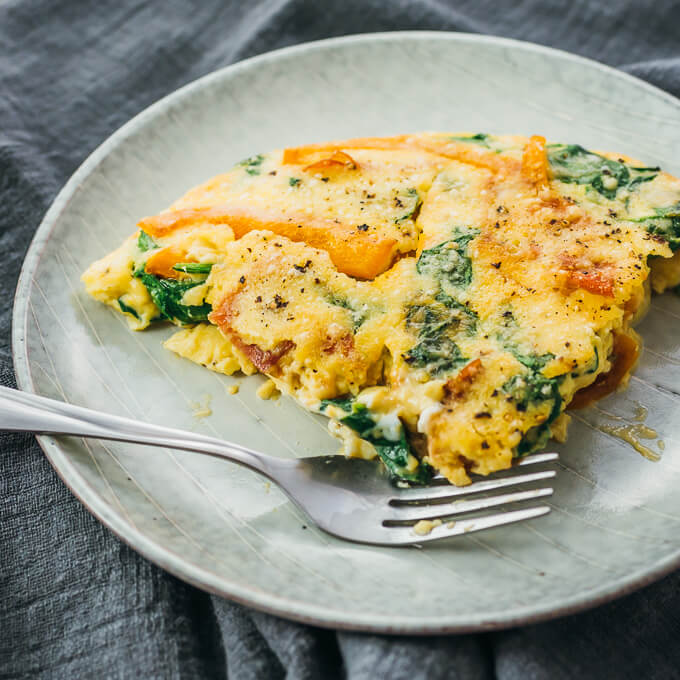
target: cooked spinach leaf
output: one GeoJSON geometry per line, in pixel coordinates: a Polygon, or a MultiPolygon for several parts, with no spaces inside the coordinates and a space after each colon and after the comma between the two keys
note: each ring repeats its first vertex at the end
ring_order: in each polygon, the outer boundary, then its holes
{"type": "Polygon", "coordinates": [[[138,313],[135,309],[123,302],[122,297],[119,297],[117,301],[121,312],[130,314],[136,318],[141,319],[138,313]]]}
{"type": "Polygon", "coordinates": [[[400,217],[394,220],[396,224],[400,224],[408,220],[416,220],[422,201],[422,200],[416,188],[409,188],[404,192],[400,193],[395,199],[397,206],[405,208],[406,212],[400,217]]]}
{"type": "Polygon", "coordinates": [[[539,372],[529,371],[514,376],[503,385],[503,391],[512,396],[519,411],[526,411],[529,405],[540,404],[546,401],[553,401],[558,408],[561,402],[561,398],[557,389],[557,380],[552,378],[546,378],[539,372]]]}
{"type": "Polygon", "coordinates": [[[547,378],[541,372],[543,368],[555,356],[549,353],[542,355],[526,355],[516,352],[512,352],[518,360],[528,369],[524,372],[514,376],[502,386],[502,390],[514,399],[515,405],[518,411],[523,412],[533,405],[539,405],[545,403],[551,403],[551,410],[545,422],[528,430],[516,450],[516,455],[521,456],[543,447],[551,436],[550,424],[558,417],[561,411],[562,398],[558,388],[564,376],[557,376],[553,378],[547,378]]]}
{"type": "Polygon", "coordinates": [[[345,405],[343,409],[347,415],[343,416],[339,421],[352,429],[363,438],[377,438],[382,437],[382,432],[376,432],[376,423],[371,414],[370,410],[363,404],[359,403],[354,400],[350,400],[346,405],[347,400],[341,398],[339,401],[345,405]]]}
{"type": "Polygon", "coordinates": [[[507,307],[500,312],[496,327],[496,338],[503,348],[514,354],[518,353],[516,342],[516,336],[519,330],[519,325],[511,308],[507,307]]]}
{"type": "Polygon", "coordinates": [[[516,449],[516,456],[520,457],[542,449],[546,446],[552,434],[550,424],[546,422],[540,425],[535,426],[531,428],[525,433],[516,449]]]}
{"type": "Polygon", "coordinates": [[[403,355],[404,361],[409,364],[426,369],[430,375],[435,376],[441,373],[448,373],[468,363],[469,359],[463,356],[459,347],[452,339],[446,336],[437,337],[422,337],[415,346],[403,355]]]}
{"type": "Polygon", "coordinates": [[[657,216],[668,218],[673,218],[677,219],[680,218],[680,200],[673,205],[661,208],[657,208],[656,211],[657,216]]]}
{"type": "Polygon", "coordinates": [[[343,308],[348,310],[352,319],[353,327],[353,331],[355,331],[365,322],[369,315],[366,305],[359,307],[345,297],[331,291],[328,291],[326,298],[329,304],[343,308]]]}
{"type": "Polygon", "coordinates": [[[442,304],[412,305],[407,309],[406,324],[408,328],[416,332],[418,341],[415,346],[403,355],[404,362],[426,370],[432,376],[452,371],[465,365],[469,360],[464,356],[453,338],[457,332],[464,330],[469,333],[474,332],[477,317],[473,312],[449,297],[450,307],[442,304]]]}
{"type": "Polygon", "coordinates": [[[631,190],[638,184],[653,180],[661,170],[659,166],[653,167],[638,167],[628,166],[628,168],[631,173],[631,177],[628,183],[628,189],[631,190]]]}
{"type": "Polygon", "coordinates": [[[440,292],[435,299],[438,304],[413,304],[408,307],[406,315],[406,321],[407,327],[415,331],[420,335],[439,335],[444,332],[450,332],[464,329],[470,333],[474,333],[477,317],[476,313],[452,298],[440,292]]]}
{"type": "Polygon", "coordinates": [[[202,285],[202,282],[182,281],[161,278],[146,272],[142,266],[132,273],[137,278],[145,285],[154,303],[160,311],[160,318],[176,321],[185,324],[191,324],[207,320],[208,315],[212,310],[211,304],[206,303],[199,305],[184,305],[181,301],[186,291],[198,285],[202,285]]]}
{"type": "Polygon", "coordinates": [[[471,136],[453,136],[449,138],[453,141],[459,141],[463,142],[474,143],[490,148],[488,141],[489,135],[485,133],[478,133],[471,136]]]}
{"type": "Polygon", "coordinates": [[[173,266],[173,270],[183,272],[189,274],[209,274],[213,266],[213,263],[178,263],[173,266]]]}
{"type": "Polygon", "coordinates": [[[149,236],[145,231],[141,230],[138,238],[137,245],[138,249],[142,252],[146,252],[150,250],[156,249],[160,247],[154,240],[151,236],[149,236]]]}
{"type": "Polygon", "coordinates": [[[320,405],[320,410],[323,414],[329,406],[335,406],[340,409],[349,413],[352,411],[352,406],[355,401],[353,397],[340,397],[332,399],[325,399],[321,400],[320,405]]]}
{"type": "Polygon", "coordinates": [[[433,472],[431,467],[423,462],[419,462],[413,467],[415,457],[411,453],[403,425],[399,426],[399,438],[395,440],[387,439],[384,433],[377,423],[376,416],[364,405],[351,398],[343,397],[338,399],[322,400],[320,410],[324,413],[331,404],[346,413],[345,417],[339,418],[340,422],[354,430],[359,436],[372,444],[388,470],[395,478],[413,483],[424,484],[429,482],[433,472]]]}
{"type": "Polygon", "coordinates": [[[298,186],[302,181],[300,178],[291,177],[290,176],[288,180],[289,186],[294,187],[298,186]]]}
{"type": "Polygon", "coordinates": [[[418,344],[403,356],[406,361],[420,367],[426,368],[431,375],[453,370],[467,362],[451,336],[462,329],[469,334],[475,333],[477,317],[475,311],[457,301],[456,296],[472,281],[472,263],[467,251],[469,243],[478,234],[479,230],[456,228],[452,238],[430,249],[423,250],[415,267],[418,273],[433,278],[438,288],[435,294],[435,304],[413,305],[407,310],[407,325],[418,332],[418,344]]]}
{"type": "Polygon", "coordinates": [[[534,372],[540,372],[549,362],[555,358],[552,353],[548,353],[541,355],[529,355],[521,353],[515,349],[511,349],[512,353],[519,362],[534,372]]]}
{"type": "Polygon", "coordinates": [[[680,248],[680,200],[676,204],[663,208],[657,208],[654,215],[634,219],[630,221],[642,223],[647,231],[651,234],[662,238],[667,241],[670,248],[674,252],[680,248]]]}
{"type": "Polygon", "coordinates": [[[418,273],[430,276],[442,284],[446,284],[458,288],[466,287],[472,281],[472,262],[467,253],[468,244],[480,233],[475,228],[464,231],[457,228],[452,239],[448,240],[422,252],[416,266],[418,273]]]}
{"type": "Polygon", "coordinates": [[[264,160],[264,156],[258,153],[257,155],[247,158],[242,161],[237,165],[244,167],[245,171],[250,175],[259,175],[261,172],[261,166],[264,160]]]}
{"type": "Polygon", "coordinates": [[[428,484],[433,474],[433,470],[429,464],[419,461],[414,469],[409,471],[408,466],[413,455],[402,427],[402,433],[399,441],[395,442],[383,439],[370,440],[382,461],[393,476],[401,480],[407,481],[413,484],[428,484]]]}
{"type": "Polygon", "coordinates": [[[564,182],[590,186],[600,194],[611,200],[615,200],[620,189],[632,190],[641,183],[653,180],[661,169],[657,167],[636,167],[627,165],[623,162],[609,159],[585,149],[579,145],[567,145],[557,144],[548,146],[547,153],[549,162],[555,178],[564,182]]]}
{"type": "Polygon", "coordinates": [[[443,291],[440,290],[435,296],[435,301],[441,304],[459,319],[459,325],[461,330],[465,330],[468,335],[473,335],[476,331],[476,326],[478,319],[478,315],[474,310],[458,301],[443,291]]]}

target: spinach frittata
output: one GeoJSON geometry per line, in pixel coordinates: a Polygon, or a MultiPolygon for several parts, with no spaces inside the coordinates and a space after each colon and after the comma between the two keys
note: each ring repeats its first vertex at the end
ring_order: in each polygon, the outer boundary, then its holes
{"type": "Polygon", "coordinates": [[[486,474],[509,466],[513,458],[544,447],[550,437],[564,438],[568,419],[564,408],[584,406],[624,385],[640,351],[634,325],[645,312],[651,291],[660,292],[680,283],[680,182],[659,169],[616,154],[595,152],[573,144],[548,144],[540,137],[429,133],[318,144],[253,156],[191,191],[164,212],[141,220],[136,231],[120,248],[94,264],[82,275],[89,294],[124,314],[134,330],[165,319],[183,327],[164,344],[174,352],[221,373],[264,373],[305,408],[331,417],[331,431],[343,440],[348,455],[378,456],[398,479],[424,483],[436,468],[455,484],[467,484],[471,473],[486,474]]]}

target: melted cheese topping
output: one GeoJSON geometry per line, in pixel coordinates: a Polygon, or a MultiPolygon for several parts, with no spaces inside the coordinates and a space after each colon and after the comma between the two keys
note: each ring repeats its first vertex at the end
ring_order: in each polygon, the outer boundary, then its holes
{"type": "Polygon", "coordinates": [[[255,373],[256,369],[249,361],[237,359],[231,344],[216,327],[208,324],[198,324],[178,331],[164,342],[164,347],[180,356],[191,360],[213,371],[227,375],[231,375],[239,370],[248,375],[255,373]]]}
{"type": "Polygon", "coordinates": [[[136,330],[161,317],[186,326],[165,343],[170,350],[219,372],[265,372],[280,391],[335,419],[331,432],[344,441],[345,454],[368,457],[401,447],[406,453],[399,468],[409,475],[419,466],[409,447],[456,484],[469,483],[469,472],[484,474],[508,467],[514,457],[542,447],[550,436],[565,438],[568,418],[563,411],[578,391],[588,387],[596,399],[626,380],[637,355],[637,337],[631,329],[649,305],[650,287],[657,293],[680,282],[680,193],[680,182],[667,174],[615,154],[595,154],[575,145],[547,145],[541,137],[429,134],[333,142],[255,156],[191,191],[162,214],[140,220],[138,233],[87,271],[82,278],[92,296],[126,315],[136,330]]]}

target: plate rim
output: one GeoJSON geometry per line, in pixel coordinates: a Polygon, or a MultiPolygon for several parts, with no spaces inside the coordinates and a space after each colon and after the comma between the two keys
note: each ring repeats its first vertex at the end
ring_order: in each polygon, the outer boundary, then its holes
{"type": "MultiPolygon", "coordinates": [[[[628,594],[660,579],[680,566],[680,549],[655,563],[653,568],[641,568],[598,587],[583,591],[565,600],[562,606],[529,605],[483,618],[462,620],[453,615],[420,618],[354,614],[344,618],[339,610],[308,603],[304,604],[221,576],[187,561],[160,542],[149,537],[124,520],[75,468],[54,437],[39,434],[36,439],[50,463],[62,481],[84,507],[121,540],[146,559],[184,581],[203,590],[270,614],[302,623],[335,629],[377,633],[423,635],[482,632],[538,623],[590,609],[628,594]]],[[[28,317],[28,300],[34,273],[39,265],[46,245],[63,212],[84,181],[106,157],[132,134],[187,95],[240,72],[288,56],[333,47],[375,42],[435,40],[496,45],[542,54],[578,62],[647,90],[650,94],[680,108],[680,100],[646,81],[597,61],[559,49],[516,39],[451,31],[387,31],[336,37],[302,43],[266,52],[215,70],[174,90],[141,111],[117,129],[88,155],[57,194],[37,228],[23,261],[13,300],[11,343],[17,386],[24,391],[36,393],[32,377],[30,358],[25,340],[28,317]]]]}

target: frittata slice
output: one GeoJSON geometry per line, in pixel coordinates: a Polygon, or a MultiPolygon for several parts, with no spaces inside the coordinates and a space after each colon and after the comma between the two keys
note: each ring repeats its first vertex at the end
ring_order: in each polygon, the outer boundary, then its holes
{"type": "Polygon", "coordinates": [[[429,133],[320,144],[255,156],[192,191],[162,214],[140,221],[138,232],[116,251],[92,266],[83,277],[90,294],[127,315],[133,329],[163,318],[184,326],[165,346],[221,373],[261,371],[308,409],[330,416],[332,429],[352,455],[379,455],[395,476],[413,482],[425,482],[435,467],[455,484],[468,484],[470,472],[484,474],[510,466],[512,458],[544,447],[551,435],[564,436],[567,405],[583,406],[625,384],[640,350],[633,326],[646,311],[651,288],[660,293],[680,281],[680,181],[657,169],[614,154],[594,153],[576,145],[548,144],[540,137],[429,133]]]}

